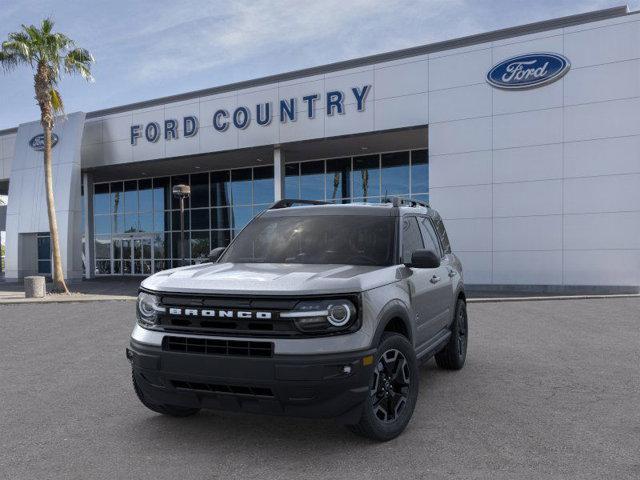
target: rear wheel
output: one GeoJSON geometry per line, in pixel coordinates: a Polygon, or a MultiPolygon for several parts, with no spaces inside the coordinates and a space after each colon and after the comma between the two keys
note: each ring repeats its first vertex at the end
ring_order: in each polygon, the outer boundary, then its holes
{"type": "Polygon", "coordinates": [[[400,434],[406,427],[412,416],[418,395],[419,383],[416,357],[412,346],[404,336],[394,333],[385,333],[376,353],[375,365],[370,382],[369,394],[363,406],[362,416],[357,424],[347,427],[355,433],[379,441],[391,440],[400,434]]]}
{"type": "Polygon", "coordinates": [[[455,317],[451,327],[451,336],[445,348],[435,355],[435,359],[438,366],[443,369],[452,370],[460,370],[464,365],[466,357],[468,338],[468,321],[465,301],[459,298],[456,307],[455,317]]]}
{"type": "Polygon", "coordinates": [[[146,397],[137,382],[134,374],[132,371],[132,380],[134,389],[137,396],[142,404],[149,409],[157,413],[177,417],[185,417],[197,414],[200,410],[200,408],[193,408],[170,405],[162,404],[158,404],[151,401],[146,397]]]}

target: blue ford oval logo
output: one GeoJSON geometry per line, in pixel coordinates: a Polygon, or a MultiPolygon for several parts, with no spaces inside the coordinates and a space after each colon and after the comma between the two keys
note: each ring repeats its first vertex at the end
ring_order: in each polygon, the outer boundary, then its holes
{"type": "Polygon", "coordinates": [[[523,89],[539,87],[557,80],[567,73],[570,67],[570,63],[568,59],[560,54],[550,53],[533,53],[531,54],[521,55],[504,60],[493,67],[487,74],[487,82],[496,88],[507,89],[523,89]]]}
{"type": "MultiPolygon", "coordinates": [[[[45,147],[44,134],[39,134],[31,138],[29,144],[34,150],[39,151],[44,151],[45,147]]],[[[53,148],[58,142],[59,138],[55,133],[51,133],[51,147],[53,148]]]]}

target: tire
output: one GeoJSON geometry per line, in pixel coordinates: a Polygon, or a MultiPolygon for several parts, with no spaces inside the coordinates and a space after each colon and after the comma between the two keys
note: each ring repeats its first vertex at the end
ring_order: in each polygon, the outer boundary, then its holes
{"type": "Polygon", "coordinates": [[[413,347],[405,337],[396,333],[384,333],[375,356],[375,366],[370,383],[370,393],[364,403],[361,417],[358,423],[347,427],[354,433],[376,441],[388,441],[401,434],[411,419],[417,399],[419,388],[419,370],[413,347]]]}
{"type": "Polygon", "coordinates": [[[465,364],[468,340],[468,320],[465,301],[459,298],[456,305],[455,317],[451,327],[451,335],[449,340],[445,347],[439,352],[435,356],[436,363],[440,368],[448,370],[461,370],[465,364]]]}
{"type": "Polygon", "coordinates": [[[153,411],[161,414],[176,417],[188,417],[197,414],[200,410],[200,408],[193,408],[170,405],[153,403],[145,396],[137,382],[134,374],[132,371],[132,380],[134,389],[137,396],[140,401],[144,406],[153,411]]]}

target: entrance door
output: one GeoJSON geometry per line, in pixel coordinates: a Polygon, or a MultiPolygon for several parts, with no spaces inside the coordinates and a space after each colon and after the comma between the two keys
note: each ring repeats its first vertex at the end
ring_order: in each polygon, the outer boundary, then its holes
{"type": "Polygon", "coordinates": [[[151,235],[141,236],[137,236],[131,235],[114,238],[112,247],[113,251],[113,275],[151,275],[154,271],[153,239],[151,235]]]}

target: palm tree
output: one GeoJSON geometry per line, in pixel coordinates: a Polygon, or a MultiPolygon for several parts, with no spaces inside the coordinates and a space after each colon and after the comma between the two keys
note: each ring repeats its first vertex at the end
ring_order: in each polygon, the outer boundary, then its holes
{"type": "Polygon", "coordinates": [[[7,72],[21,65],[30,66],[34,73],[35,98],[41,111],[41,122],[44,132],[44,165],[48,215],[53,255],[53,291],[68,293],[62,269],[59,244],[59,239],[54,202],[51,159],[52,135],[56,114],[63,114],[63,103],[57,87],[61,77],[61,70],[70,75],[79,74],[88,81],[92,80],[90,67],[94,59],[86,49],[76,47],[75,43],[64,34],[52,32],[54,22],[48,18],[43,20],[40,27],[22,25],[22,31],[10,33],[7,40],[2,43],[0,50],[0,63],[7,72]]]}

